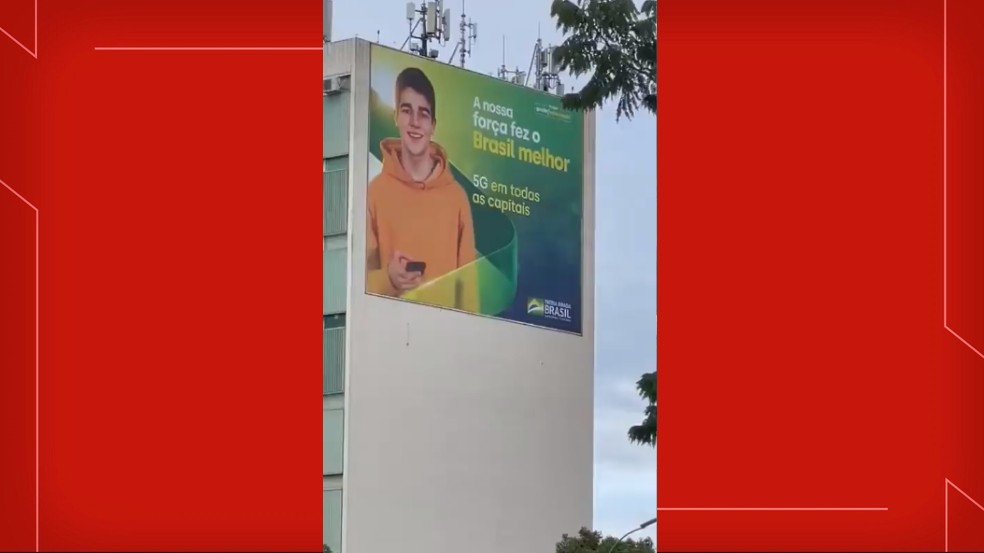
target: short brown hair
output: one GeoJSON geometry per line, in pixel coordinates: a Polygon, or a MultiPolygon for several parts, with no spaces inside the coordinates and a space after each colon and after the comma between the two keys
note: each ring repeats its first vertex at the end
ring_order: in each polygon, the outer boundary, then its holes
{"type": "Polygon", "coordinates": [[[416,92],[424,97],[429,102],[432,121],[436,121],[436,99],[434,87],[423,71],[418,68],[410,67],[403,70],[397,77],[395,90],[397,103],[398,103],[400,94],[403,90],[408,88],[416,92]]]}

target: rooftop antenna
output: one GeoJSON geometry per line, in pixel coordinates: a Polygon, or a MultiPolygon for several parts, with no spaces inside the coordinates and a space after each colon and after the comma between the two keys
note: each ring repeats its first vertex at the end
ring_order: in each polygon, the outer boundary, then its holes
{"type": "MultiPolygon", "coordinates": [[[[540,25],[538,22],[538,37],[534,45],[533,53],[532,54],[529,68],[527,74],[527,80],[524,81],[524,86],[528,84],[528,76],[535,72],[533,71],[539,57],[539,53],[542,47],[542,42],[540,29],[540,25]]],[[[539,69],[535,74],[536,78],[535,87],[539,89],[540,83],[539,69]]]]}
{"type": "Polygon", "coordinates": [[[506,40],[504,35],[503,38],[502,63],[498,75],[500,79],[509,81],[515,84],[523,85],[525,81],[526,75],[524,72],[520,71],[518,67],[514,70],[510,70],[506,68],[506,40]]]}
{"type": "Polygon", "coordinates": [[[466,23],[465,4],[465,0],[462,0],[462,8],[461,21],[459,25],[460,36],[448,62],[453,63],[456,52],[460,55],[460,66],[464,69],[466,57],[470,57],[475,42],[477,42],[477,23],[468,18],[466,23]]]}
{"type": "Polygon", "coordinates": [[[428,42],[433,41],[438,45],[447,44],[450,38],[451,28],[450,22],[451,16],[451,9],[444,9],[443,0],[421,2],[419,9],[413,2],[408,2],[406,6],[406,16],[408,21],[409,33],[404,45],[410,42],[410,51],[422,56],[434,59],[438,58],[438,50],[428,48],[428,42]],[[413,34],[419,27],[423,27],[418,36],[413,34]],[[417,39],[417,44],[412,43],[411,39],[417,39]]]}
{"type": "Polygon", "coordinates": [[[539,26],[538,29],[538,38],[534,46],[530,65],[529,74],[534,75],[534,87],[545,92],[554,92],[558,95],[564,95],[564,86],[560,79],[558,63],[555,46],[544,47],[542,39],[539,35],[539,26]]]}
{"type": "Polygon", "coordinates": [[[323,9],[323,42],[326,43],[331,42],[332,14],[332,0],[324,0],[323,9]]]}
{"type": "Polygon", "coordinates": [[[499,79],[505,79],[506,68],[505,63],[506,56],[505,49],[505,35],[502,35],[502,64],[499,68],[497,73],[499,79]]]}

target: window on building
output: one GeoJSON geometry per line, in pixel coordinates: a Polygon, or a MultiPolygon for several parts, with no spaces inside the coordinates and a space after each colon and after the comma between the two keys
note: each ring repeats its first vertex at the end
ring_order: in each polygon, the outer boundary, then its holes
{"type": "Polygon", "coordinates": [[[342,490],[323,490],[323,536],[324,544],[328,546],[333,553],[341,553],[342,508],[342,490]]]}
{"type": "Polygon", "coordinates": [[[324,409],[323,414],[323,474],[327,476],[338,475],[342,473],[343,465],[343,409],[324,409]]]}
{"type": "Polygon", "coordinates": [[[329,329],[340,328],[344,328],[346,323],[346,317],[344,313],[339,314],[327,315],[324,316],[324,328],[329,329]]]}
{"type": "Polygon", "coordinates": [[[324,316],[323,353],[323,394],[327,395],[343,393],[344,389],[345,345],[345,314],[336,314],[324,316]]]}
{"type": "Polygon", "coordinates": [[[344,313],[346,309],[346,300],[347,248],[344,241],[333,240],[328,238],[323,253],[323,314],[328,315],[344,313]]]}
{"type": "Polygon", "coordinates": [[[324,97],[323,112],[323,158],[330,158],[347,155],[349,151],[349,137],[350,121],[351,95],[348,91],[337,94],[330,94],[324,97]]]}
{"type": "Polygon", "coordinates": [[[324,236],[335,236],[347,233],[348,217],[348,172],[347,168],[348,160],[346,156],[324,160],[323,179],[323,220],[324,236]]]}

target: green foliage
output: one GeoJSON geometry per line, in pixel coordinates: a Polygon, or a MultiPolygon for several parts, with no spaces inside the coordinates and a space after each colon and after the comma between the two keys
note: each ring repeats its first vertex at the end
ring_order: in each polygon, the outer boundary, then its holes
{"type": "Polygon", "coordinates": [[[644,413],[644,419],[642,423],[631,427],[628,432],[629,442],[655,446],[657,432],[656,411],[657,389],[657,384],[656,371],[644,374],[637,383],[637,390],[639,394],[647,403],[644,413]]]}
{"type": "Polygon", "coordinates": [[[557,47],[556,54],[561,68],[578,76],[590,74],[588,82],[578,92],[565,95],[563,100],[565,108],[581,110],[598,108],[613,98],[617,98],[616,120],[624,116],[631,118],[639,108],[656,114],[656,0],[645,0],[638,9],[634,0],[553,0],[551,14],[566,37],[563,43],[557,47]]]}
{"type": "MultiPolygon", "coordinates": [[[[563,535],[561,540],[556,547],[556,553],[608,553],[617,542],[617,538],[609,536],[603,537],[600,532],[588,530],[582,527],[576,536],[563,535]]],[[[654,543],[649,537],[636,540],[626,539],[618,544],[617,553],[655,553],[654,543]]]]}
{"type": "MultiPolygon", "coordinates": [[[[582,89],[563,98],[564,106],[569,109],[580,110],[599,108],[610,100],[617,98],[616,120],[624,116],[631,119],[638,109],[644,109],[656,114],[656,0],[645,0],[638,9],[635,0],[553,0],[551,14],[566,37],[563,43],[557,47],[556,55],[562,70],[567,70],[577,76],[590,74],[590,78],[582,89]]],[[[636,385],[640,395],[647,402],[642,423],[631,427],[628,432],[629,441],[654,447],[656,440],[656,373],[645,373],[636,385]]]]}

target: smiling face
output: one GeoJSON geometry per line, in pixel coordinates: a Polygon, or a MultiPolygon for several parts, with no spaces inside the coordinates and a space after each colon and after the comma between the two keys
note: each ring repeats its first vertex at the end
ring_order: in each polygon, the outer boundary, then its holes
{"type": "Polygon", "coordinates": [[[426,155],[428,153],[435,126],[435,122],[432,105],[424,95],[411,88],[407,87],[400,91],[397,105],[396,122],[404,152],[414,157],[426,155]]]}

